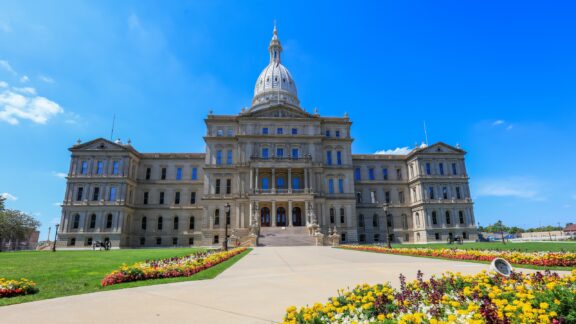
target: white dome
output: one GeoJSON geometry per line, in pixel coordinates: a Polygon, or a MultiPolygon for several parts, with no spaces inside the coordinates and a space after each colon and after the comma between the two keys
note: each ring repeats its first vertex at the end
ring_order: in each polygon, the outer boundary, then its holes
{"type": "Polygon", "coordinates": [[[281,64],[281,57],[282,48],[279,40],[278,40],[276,27],[274,27],[274,33],[269,47],[270,57],[270,62],[264,69],[259,76],[256,82],[254,90],[254,96],[252,102],[252,109],[262,106],[271,104],[280,103],[289,104],[293,106],[299,106],[299,101],[297,95],[296,85],[290,73],[286,67],[281,64]]]}

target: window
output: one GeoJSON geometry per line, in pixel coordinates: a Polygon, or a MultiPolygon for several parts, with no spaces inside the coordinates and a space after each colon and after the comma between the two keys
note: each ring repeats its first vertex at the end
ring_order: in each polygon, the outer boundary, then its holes
{"type": "Polygon", "coordinates": [[[357,203],[362,203],[362,194],[361,192],[357,192],[356,195],[356,199],[357,203]]]}
{"type": "Polygon", "coordinates": [[[443,199],[448,199],[448,192],[447,187],[443,187],[442,191],[443,193],[443,199]]]}
{"type": "Polygon", "coordinates": [[[190,203],[191,204],[196,204],[196,192],[191,192],[190,203]]]}
{"type": "Polygon", "coordinates": [[[162,240],[161,237],[157,237],[156,239],[156,243],[157,245],[161,245],[162,244],[162,240]]]}
{"type": "Polygon", "coordinates": [[[341,151],[337,151],[336,153],[337,161],[337,165],[342,165],[342,153],[341,151]]]}
{"type": "Polygon", "coordinates": [[[178,238],[177,237],[173,237],[172,239],[172,243],[173,245],[177,245],[178,243],[178,238]]]}
{"type": "Polygon", "coordinates": [[[332,194],[334,193],[334,181],[333,179],[329,179],[329,183],[328,181],[329,187],[328,185],[329,189],[329,193],[332,194]]]}
{"type": "Polygon", "coordinates": [[[73,229],[78,229],[79,227],[80,216],[79,214],[75,214],[74,216],[73,223],[73,229]]]}
{"type": "Polygon", "coordinates": [[[87,238],[86,244],[87,246],[91,246],[93,242],[93,240],[90,236],[89,238],[87,238]]]}
{"type": "Polygon", "coordinates": [[[434,193],[434,189],[433,187],[429,187],[428,189],[429,193],[429,199],[435,199],[434,193]]]}
{"type": "Polygon", "coordinates": [[[112,214],[108,214],[106,220],[106,228],[108,229],[112,228],[113,216],[112,214]]]}
{"type": "Polygon", "coordinates": [[[88,162],[86,161],[82,161],[81,164],[81,173],[82,175],[86,175],[88,172],[88,162]]]}
{"type": "Polygon", "coordinates": [[[163,218],[164,217],[160,216],[157,221],[157,228],[158,230],[162,230],[163,228],[163,218]]]}
{"type": "Polygon", "coordinates": [[[435,240],[440,240],[440,234],[439,233],[435,233],[435,240]]]}
{"type": "Polygon", "coordinates": [[[161,169],[161,180],[165,180],[166,178],[166,169],[165,167],[161,169]]]}
{"type": "Polygon", "coordinates": [[[263,127],[265,128],[262,128],[262,134],[265,135],[269,134],[269,129],[267,127],[263,127]]]}
{"type": "Polygon", "coordinates": [[[409,242],[409,234],[405,234],[405,241],[408,242],[409,242]]]}
{"type": "Polygon", "coordinates": [[[325,132],[325,136],[328,137],[330,137],[330,130],[326,130],[325,132]]]}
{"type": "Polygon", "coordinates": [[[173,223],[173,228],[174,230],[178,230],[179,228],[179,218],[177,215],[175,218],[174,216],[173,223]]]}
{"type": "Polygon", "coordinates": [[[398,196],[399,194],[399,202],[403,204],[405,202],[404,193],[403,191],[399,191],[398,196]]]}
{"type": "Polygon", "coordinates": [[[103,161],[97,161],[97,168],[96,172],[98,175],[102,175],[103,173],[103,161]]]}
{"type": "Polygon", "coordinates": [[[115,187],[111,187],[110,190],[109,197],[109,201],[116,201],[117,197],[117,188],[115,187]]]}
{"type": "Polygon", "coordinates": [[[437,223],[437,215],[435,211],[433,211],[432,214],[432,221],[433,225],[437,225],[438,221],[437,223]]]}
{"type": "Polygon", "coordinates": [[[164,192],[160,192],[159,195],[159,203],[160,205],[164,204],[165,193],[164,192]]]}
{"type": "Polygon", "coordinates": [[[90,220],[89,227],[90,229],[94,229],[96,224],[96,216],[97,215],[93,214],[90,216],[90,220]]]}
{"type": "Polygon", "coordinates": [[[284,189],[286,188],[284,178],[282,177],[278,177],[276,181],[276,187],[279,189],[284,189]]]}
{"type": "Polygon", "coordinates": [[[359,237],[359,241],[362,243],[366,242],[365,241],[365,234],[360,234],[359,237]]]}
{"type": "Polygon", "coordinates": [[[426,163],[425,168],[426,166],[426,173],[427,175],[431,175],[431,167],[430,163],[426,163]]]}
{"type": "Polygon", "coordinates": [[[292,151],[292,159],[298,159],[299,157],[299,149],[297,148],[293,148],[292,151]]]}
{"type": "Polygon", "coordinates": [[[300,178],[296,177],[295,177],[293,178],[292,179],[292,188],[295,189],[300,189],[300,178]]]}
{"type": "Polygon", "coordinates": [[[264,159],[268,159],[269,157],[269,149],[267,148],[263,148],[262,151],[262,158],[264,159]]]}
{"type": "Polygon", "coordinates": [[[226,194],[231,194],[231,179],[226,179],[226,194]]]}
{"type": "Polygon", "coordinates": [[[71,238],[70,241],[70,246],[75,246],[76,240],[76,238],[71,238]]]}
{"type": "Polygon", "coordinates": [[[332,151],[328,150],[327,152],[326,150],[326,164],[328,165],[332,165],[332,151]]]}
{"type": "Polygon", "coordinates": [[[453,163],[451,164],[452,168],[452,173],[453,175],[457,175],[457,172],[456,163],[453,163]]]}
{"type": "Polygon", "coordinates": [[[406,214],[402,214],[402,223],[403,229],[408,229],[408,218],[406,214]]]}
{"type": "Polygon", "coordinates": [[[374,228],[378,227],[378,215],[376,214],[373,215],[372,224],[374,228]]]}
{"type": "Polygon", "coordinates": [[[76,201],[81,201],[83,196],[83,192],[84,188],[83,187],[79,187],[77,190],[76,201]]]}
{"type": "Polygon", "coordinates": [[[330,208],[329,212],[330,218],[330,223],[333,224],[335,223],[335,212],[334,208],[330,208]]]}
{"type": "Polygon", "coordinates": [[[464,239],[468,239],[468,236],[467,232],[463,232],[462,234],[462,238],[464,239]]]}
{"type": "Polygon", "coordinates": [[[276,157],[281,158],[285,157],[284,156],[284,149],[282,148],[277,148],[276,151],[276,157]]]}
{"type": "Polygon", "coordinates": [[[113,167],[112,174],[114,175],[118,175],[119,173],[119,161],[113,161],[113,167]]]}
{"type": "Polygon", "coordinates": [[[358,167],[356,167],[354,172],[355,176],[355,180],[358,181],[362,180],[361,179],[361,169],[358,167]]]}
{"type": "Polygon", "coordinates": [[[146,180],[150,180],[151,176],[151,168],[147,167],[149,168],[146,168],[146,172],[145,177],[146,180]]]}
{"type": "Polygon", "coordinates": [[[380,240],[380,235],[378,234],[374,234],[374,242],[379,242],[380,240]]]}
{"type": "Polygon", "coordinates": [[[338,179],[338,187],[339,193],[344,193],[344,183],[343,179],[338,179]]]}
{"type": "Polygon", "coordinates": [[[402,171],[399,167],[397,170],[396,168],[396,176],[397,180],[401,180],[402,178],[402,171]]]}
{"type": "Polygon", "coordinates": [[[340,208],[340,223],[343,224],[345,223],[345,212],[344,208],[340,208]]]}
{"type": "Polygon", "coordinates": [[[298,129],[296,128],[292,128],[291,133],[293,135],[297,135],[298,133],[298,129]]]}
{"type": "Polygon", "coordinates": [[[458,213],[459,217],[459,222],[460,224],[464,224],[465,222],[464,218],[464,214],[463,211],[459,211],[458,213]]]}
{"type": "Polygon", "coordinates": [[[147,218],[148,217],[144,216],[141,221],[141,228],[142,230],[146,230],[147,228],[147,218]]]}
{"type": "Polygon", "coordinates": [[[262,180],[262,189],[264,190],[268,190],[269,188],[269,181],[268,177],[263,177],[262,180]]]}
{"type": "Polygon", "coordinates": [[[217,165],[221,165],[222,163],[222,150],[217,150],[216,155],[216,163],[217,165]]]}
{"type": "Polygon", "coordinates": [[[195,220],[194,216],[191,216],[189,222],[189,228],[190,230],[194,230],[195,228],[195,220]]]}
{"type": "Polygon", "coordinates": [[[95,187],[93,193],[92,201],[93,200],[94,201],[100,200],[99,199],[100,188],[99,187],[95,187]]]}
{"type": "Polygon", "coordinates": [[[233,161],[233,151],[231,150],[227,150],[227,165],[232,165],[233,161]]]}
{"type": "Polygon", "coordinates": [[[281,135],[283,134],[283,128],[277,128],[276,134],[281,135]]]}
{"type": "Polygon", "coordinates": [[[215,194],[220,194],[220,189],[221,181],[220,179],[216,179],[215,184],[215,194]]]}
{"type": "Polygon", "coordinates": [[[364,216],[363,214],[359,214],[358,221],[359,227],[364,227],[364,216]]]}
{"type": "Polygon", "coordinates": [[[385,191],[385,202],[389,204],[391,199],[390,198],[390,191],[385,191]]]}
{"type": "Polygon", "coordinates": [[[225,218],[226,216],[226,224],[229,225],[230,225],[231,217],[230,218],[230,213],[226,213],[225,218]]]}
{"type": "Polygon", "coordinates": [[[387,226],[390,228],[394,227],[393,226],[393,221],[392,223],[393,216],[390,214],[388,214],[387,217],[387,226]]]}
{"type": "Polygon", "coordinates": [[[149,192],[144,192],[143,203],[145,205],[149,204],[148,203],[149,197],[149,192]]]}
{"type": "Polygon", "coordinates": [[[193,167],[192,170],[191,180],[197,180],[197,168],[195,167],[193,167]]]}
{"type": "Polygon", "coordinates": [[[451,224],[451,220],[450,213],[449,211],[446,211],[445,216],[446,220],[446,224],[451,224]]]}
{"type": "Polygon", "coordinates": [[[370,168],[368,169],[369,173],[369,180],[375,180],[374,168],[370,168]]]}
{"type": "Polygon", "coordinates": [[[377,201],[376,192],[375,190],[371,190],[370,193],[371,203],[376,203],[377,201]]]}
{"type": "Polygon", "coordinates": [[[182,178],[182,168],[180,167],[177,168],[176,176],[176,180],[181,180],[182,178]]]}
{"type": "Polygon", "coordinates": [[[346,242],[346,233],[342,233],[341,236],[341,240],[342,242],[346,242]]]}
{"type": "Polygon", "coordinates": [[[219,209],[215,209],[214,214],[214,224],[215,226],[219,225],[219,221],[220,211],[219,209]]]}
{"type": "Polygon", "coordinates": [[[444,175],[444,165],[443,163],[439,163],[439,171],[440,175],[444,175]]]}
{"type": "Polygon", "coordinates": [[[218,244],[219,242],[219,236],[217,235],[216,234],[213,238],[213,244],[218,244]]]}
{"type": "Polygon", "coordinates": [[[180,192],[175,192],[174,203],[175,204],[177,205],[180,204],[180,192]]]}
{"type": "Polygon", "coordinates": [[[456,197],[457,199],[461,199],[461,194],[460,187],[459,187],[454,188],[456,189],[456,197]]]}
{"type": "Polygon", "coordinates": [[[341,131],[337,130],[335,132],[335,137],[340,138],[340,132],[341,131]]]}
{"type": "Polygon", "coordinates": [[[194,239],[195,238],[191,237],[189,239],[189,245],[194,245],[194,239]]]}
{"type": "Polygon", "coordinates": [[[232,128],[228,128],[227,131],[227,136],[229,136],[229,137],[233,136],[233,130],[232,128]]]}
{"type": "Polygon", "coordinates": [[[383,180],[388,180],[388,170],[387,168],[383,168],[382,170],[383,180]]]}

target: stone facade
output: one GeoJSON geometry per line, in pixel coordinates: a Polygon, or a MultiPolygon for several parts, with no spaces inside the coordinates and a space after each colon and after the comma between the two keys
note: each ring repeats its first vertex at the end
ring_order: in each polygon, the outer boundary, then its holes
{"type": "Polygon", "coordinates": [[[388,236],[396,242],[424,243],[447,240],[451,236],[460,236],[467,240],[476,240],[476,229],[463,150],[443,143],[418,147],[406,155],[352,155],[351,120],[347,117],[327,117],[305,111],[300,106],[294,81],[280,59],[282,48],[275,29],[269,48],[271,61],[257,79],[252,106],[236,115],[208,115],[206,119],[205,153],[140,153],[129,143],[113,142],[101,138],[71,147],[72,156],[63,206],[59,246],[88,246],[94,241],[110,240],[115,247],[183,246],[221,244],[227,232],[239,242],[252,242],[250,234],[267,228],[300,227],[312,234],[334,237],[334,228],[342,242],[385,242],[388,236]],[[228,230],[226,213],[227,203],[229,207],[228,230]]]}

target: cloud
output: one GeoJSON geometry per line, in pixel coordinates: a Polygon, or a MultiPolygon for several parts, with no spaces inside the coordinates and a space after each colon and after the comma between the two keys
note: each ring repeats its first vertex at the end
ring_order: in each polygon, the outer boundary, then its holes
{"type": "Polygon", "coordinates": [[[380,150],[375,152],[374,154],[391,155],[405,155],[409,154],[412,150],[411,148],[407,147],[397,147],[399,148],[384,150],[380,150]]]}
{"type": "Polygon", "coordinates": [[[43,82],[51,84],[55,82],[56,81],[52,78],[48,76],[44,75],[40,75],[39,77],[38,75],[38,79],[43,82]]]}
{"type": "Polygon", "coordinates": [[[61,202],[56,202],[52,204],[54,207],[61,207],[62,202],[61,204],[61,202]]]}
{"type": "Polygon", "coordinates": [[[511,124],[512,125],[508,125],[506,128],[506,130],[510,130],[513,129],[513,125],[511,124]]]}
{"type": "Polygon", "coordinates": [[[542,187],[536,180],[520,177],[514,178],[481,180],[477,182],[478,187],[473,194],[479,197],[509,197],[541,201],[546,199],[545,198],[538,188],[542,187]]]}
{"type": "Polygon", "coordinates": [[[0,88],[0,120],[12,125],[17,125],[22,120],[29,120],[38,124],[46,124],[49,119],[64,112],[63,108],[59,104],[44,97],[38,96],[35,89],[31,87],[19,88],[11,87],[4,82],[5,86],[0,88]]]}
{"type": "Polygon", "coordinates": [[[6,88],[8,87],[8,83],[4,82],[5,81],[0,81],[0,88],[6,88]]]}
{"type": "Polygon", "coordinates": [[[68,112],[64,114],[65,118],[64,122],[68,124],[72,124],[75,125],[80,123],[82,119],[81,118],[78,114],[72,112],[68,112]]]}
{"type": "Polygon", "coordinates": [[[29,81],[30,81],[29,77],[25,75],[21,76],[19,80],[21,81],[19,82],[25,83],[29,81]]]}
{"type": "Polygon", "coordinates": [[[497,120],[493,122],[492,125],[492,126],[496,126],[504,124],[506,122],[503,120],[497,120]]]}
{"type": "Polygon", "coordinates": [[[57,177],[60,178],[64,178],[68,175],[67,174],[63,172],[59,172],[53,171],[52,174],[57,177]]]}
{"type": "Polygon", "coordinates": [[[6,200],[10,200],[14,201],[18,199],[18,198],[13,195],[9,193],[3,193],[1,194],[0,195],[0,196],[4,197],[6,200]]]}
{"type": "Polygon", "coordinates": [[[4,60],[0,60],[0,68],[4,69],[6,71],[15,76],[19,75],[18,74],[12,67],[9,63],[9,62],[4,60]]]}

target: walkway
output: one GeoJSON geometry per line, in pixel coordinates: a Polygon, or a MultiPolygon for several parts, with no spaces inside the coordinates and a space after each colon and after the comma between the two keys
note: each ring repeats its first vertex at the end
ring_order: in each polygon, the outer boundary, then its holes
{"type": "Polygon", "coordinates": [[[420,268],[426,275],[439,274],[447,270],[465,273],[474,273],[489,268],[484,264],[470,263],[342,250],[325,247],[263,247],[255,249],[232,267],[213,280],[185,282],[110,291],[58,298],[4,307],[0,307],[0,323],[169,323],[173,322],[190,323],[269,323],[282,320],[286,307],[293,305],[300,306],[318,301],[323,302],[340,288],[352,287],[360,283],[376,283],[390,281],[397,286],[399,273],[403,273],[412,280],[420,268]]]}

